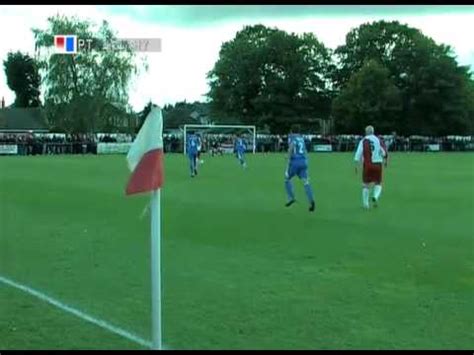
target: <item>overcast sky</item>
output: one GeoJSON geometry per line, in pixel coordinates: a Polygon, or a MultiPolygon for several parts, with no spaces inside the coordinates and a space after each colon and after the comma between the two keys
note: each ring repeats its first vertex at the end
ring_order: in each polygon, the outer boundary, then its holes
{"type": "MultiPolygon", "coordinates": [[[[130,93],[130,103],[134,109],[141,110],[149,99],[160,105],[185,100],[190,101],[203,100],[207,90],[206,73],[213,67],[222,43],[232,39],[244,25],[262,24],[295,33],[312,32],[327,46],[333,49],[344,43],[345,35],[353,28],[363,23],[376,20],[396,20],[419,29],[437,42],[451,45],[454,49],[459,63],[470,66],[474,69],[474,42],[471,37],[474,32],[474,6],[422,5],[378,5],[247,5],[243,6],[233,5],[210,6],[200,5],[142,5],[138,6],[116,5],[112,6],[100,5],[92,6],[62,5],[59,14],[73,15],[99,23],[106,19],[121,38],[162,38],[162,53],[146,53],[149,69],[133,81],[130,93]]],[[[48,16],[58,14],[58,6],[0,5],[0,57],[3,61],[9,51],[19,50],[34,55],[33,27],[46,28],[48,16]]],[[[3,66],[0,72],[0,96],[4,96],[8,106],[14,101],[14,93],[7,87],[3,66]]]]}

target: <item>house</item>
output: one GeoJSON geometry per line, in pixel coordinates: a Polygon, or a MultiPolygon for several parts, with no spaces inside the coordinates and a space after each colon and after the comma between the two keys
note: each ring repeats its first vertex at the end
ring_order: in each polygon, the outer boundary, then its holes
{"type": "Polygon", "coordinates": [[[108,103],[104,106],[108,109],[108,116],[106,120],[105,124],[103,128],[111,132],[134,132],[139,125],[139,119],[138,115],[134,113],[130,110],[128,108],[124,108],[119,105],[112,103],[108,103]]]}
{"type": "Polygon", "coordinates": [[[212,124],[209,113],[209,108],[208,104],[204,103],[195,103],[195,109],[190,115],[190,117],[194,120],[196,124],[212,124]]]}
{"type": "Polygon", "coordinates": [[[47,126],[44,113],[41,108],[15,108],[9,107],[0,109],[0,132],[5,133],[23,133],[27,132],[44,133],[50,132],[47,126]]]}

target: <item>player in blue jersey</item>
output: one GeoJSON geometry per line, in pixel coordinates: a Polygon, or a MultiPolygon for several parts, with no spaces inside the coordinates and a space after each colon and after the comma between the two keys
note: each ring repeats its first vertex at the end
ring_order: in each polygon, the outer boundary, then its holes
{"type": "Polygon", "coordinates": [[[191,173],[191,177],[193,177],[197,175],[198,157],[198,143],[199,145],[198,137],[195,135],[188,135],[187,141],[187,145],[186,149],[189,160],[191,173]]]}
{"type": "Polygon", "coordinates": [[[315,203],[311,186],[309,180],[308,171],[308,164],[306,154],[306,149],[304,139],[301,135],[294,134],[290,134],[288,138],[289,150],[289,157],[288,166],[285,175],[285,187],[288,198],[287,207],[291,206],[296,201],[291,180],[296,174],[304,183],[304,187],[309,204],[310,204],[309,211],[313,212],[315,209],[315,203]]]}
{"type": "Polygon", "coordinates": [[[246,149],[246,145],[244,139],[240,136],[235,140],[234,150],[239,161],[242,167],[245,169],[247,165],[245,161],[244,156],[246,149]]]}

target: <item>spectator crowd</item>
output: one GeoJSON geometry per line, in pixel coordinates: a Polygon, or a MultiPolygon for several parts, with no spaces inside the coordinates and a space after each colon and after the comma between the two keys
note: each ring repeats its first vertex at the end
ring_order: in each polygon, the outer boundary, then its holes
{"type": "MultiPolygon", "coordinates": [[[[135,137],[130,134],[65,134],[53,133],[43,134],[21,133],[0,133],[0,146],[13,145],[18,146],[18,155],[82,154],[97,154],[97,144],[102,143],[131,143],[135,137]]],[[[430,145],[439,145],[439,151],[474,151],[474,137],[470,136],[427,137],[415,136],[405,137],[394,135],[382,136],[389,150],[403,152],[420,152],[430,150],[430,145]]],[[[306,142],[306,147],[309,152],[314,151],[314,145],[330,145],[333,152],[351,152],[355,150],[358,142],[362,137],[357,135],[333,135],[329,136],[313,135],[303,135],[306,142]]],[[[285,152],[288,148],[287,141],[288,135],[257,134],[255,152],[285,152]]],[[[204,152],[231,146],[238,135],[230,134],[203,134],[202,139],[204,152]]],[[[163,136],[165,152],[183,153],[183,139],[182,134],[165,134],[163,136]]],[[[253,149],[253,135],[241,135],[246,141],[249,152],[253,149]]]]}

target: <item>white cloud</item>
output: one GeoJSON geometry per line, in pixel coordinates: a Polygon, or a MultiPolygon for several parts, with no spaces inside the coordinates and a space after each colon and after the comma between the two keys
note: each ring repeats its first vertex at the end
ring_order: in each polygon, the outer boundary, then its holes
{"type": "MultiPolygon", "coordinates": [[[[184,28],[164,26],[132,19],[124,15],[111,15],[106,13],[104,6],[66,6],[61,8],[61,13],[90,19],[97,23],[106,18],[120,37],[162,38],[162,53],[145,53],[149,66],[149,71],[140,75],[134,82],[130,94],[130,104],[139,111],[149,99],[161,105],[184,100],[190,101],[201,100],[207,91],[206,73],[211,70],[217,58],[222,43],[233,38],[236,32],[245,25],[259,23],[293,32],[314,32],[321,41],[329,47],[334,48],[344,43],[347,31],[365,22],[382,19],[382,17],[359,16],[338,18],[290,19],[265,19],[261,21],[231,22],[224,25],[209,26],[201,28],[184,28]]],[[[460,63],[474,66],[474,47],[468,35],[474,32],[472,14],[448,14],[443,15],[390,17],[384,16],[386,20],[397,20],[419,29],[439,43],[449,44],[454,48],[460,63]]],[[[34,45],[31,27],[45,27],[47,17],[57,13],[56,7],[50,6],[0,6],[0,32],[13,35],[3,37],[0,43],[0,58],[5,58],[8,51],[21,50],[33,54],[34,45]]],[[[8,88],[3,70],[0,70],[0,96],[5,96],[8,105],[14,100],[14,95],[8,88]]]]}

